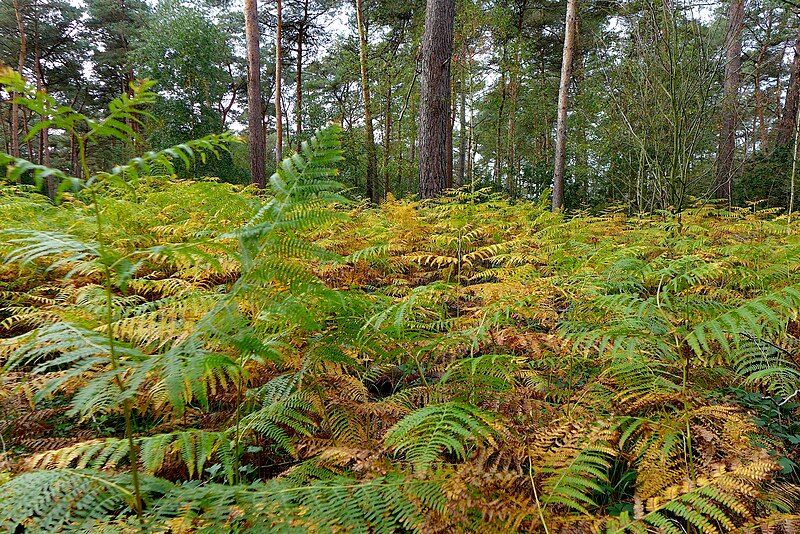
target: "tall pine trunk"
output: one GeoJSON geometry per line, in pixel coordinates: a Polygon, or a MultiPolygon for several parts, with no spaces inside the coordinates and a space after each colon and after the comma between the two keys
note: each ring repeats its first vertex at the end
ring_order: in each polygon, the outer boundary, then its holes
{"type": "MultiPolygon", "coordinates": [[[[16,93],[10,94],[12,102],[11,109],[11,155],[15,157],[20,157],[20,141],[19,106],[16,102],[16,93]]],[[[19,33],[20,45],[18,61],[18,71],[22,76],[24,67],[26,55],[26,36],[24,30],[23,19],[21,9],[18,0],[12,0],[19,33]]]]}
{"type": "Polygon", "coordinates": [[[501,85],[501,97],[497,117],[495,132],[495,159],[493,171],[493,178],[495,185],[498,189],[502,187],[501,181],[503,164],[502,153],[502,126],[504,109],[507,95],[506,73],[505,66],[505,53],[503,55],[504,59],[501,64],[501,77],[499,81],[501,85]]]}
{"type": "Polygon", "coordinates": [[[506,188],[510,196],[514,199],[518,194],[517,186],[519,179],[519,165],[516,147],[516,112],[519,104],[520,82],[520,52],[523,26],[528,0],[523,0],[518,14],[513,49],[513,63],[509,71],[509,95],[510,101],[508,117],[508,147],[506,188]]]}
{"type": "MultiPolygon", "coordinates": [[[[34,46],[35,60],[34,64],[37,90],[39,92],[47,93],[47,87],[44,82],[43,73],[39,31],[38,24],[38,16],[34,16],[34,46]]],[[[38,164],[50,167],[49,127],[44,127],[39,132],[39,145],[38,164]]],[[[58,185],[55,176],[49,175],[46,179],[46,192],[49,198],[54,199],[56,195],[58,185]]],[[[33,8],[38,8],[36,1],[33,8]]],[[[46,120],[49,117],[41,117],[46,120]]]]}
{"type": "Polygon", "coordinates": [[[560,83],[559,89],[554,168],[553,185],[552,210],[556,211],[562,208],[564,204],[564,186],[566,155],[566,134],[568,102],[568,94],[571,76],[577,8],[577,0],[567,0],[567,9],[565,23],[565,34],[560,83]]]}
{"type": "Polygon", "coordinates": [[[719,143],[719,147],[715,177],[715,196],[720,199],[725,199],[730,206],[732,189],[732,176],[734,168],[735,146],[737,120],[737,100],[740,80],[742,37],[742,30],[744,14],[744,0],[730,0],[728,27],[726,41],[726,58],[724,88],[724,98],[719,143]]]}
{"type": "Polygon", "coordinates": [[[249,159],[252,183],[262,189],[266,187],[265,161],[266,157],[266,151],[262,118],[260,82],[260,43],[258,21],[257,0],[245,0],[245,24],[248,66],[248,76],[247,80],[248,94],[248,123],[250,144],[249,149],[249,159]]]}
{"type": "Polygon", "coordinates": [[[446,187],[449,181],[447,171],[452,169],[452,152],[448,154],[448,139],[452,139],[450,110],[451,96],[451,81],[450,74],[453,40],[453,29],[455,9],[455,0],[427,0],[424,32],[421,47],[422,77],[419,128],[419,194],[421,198],[430,198],[439,195],[446,187]]]}
{"type": "Polygon", "coordinates": [[[380,201],[380,193],[378,189],[377,168],[377,154],[375,144],[370,95],[367,61],[367,42],[361,0],[356,0],[356,10],[359,39],[359,53],[365,123],[367,164],[366,181],[366,194],[374,204],[380,201]]]}
{"type": "Polygon", "coordinates": [[[798,111],[798,103],[800,100],[800,27],[798,27],[797,36],[795,43],[795,52],[789,82],[782,114],[777,126],[776,146],[781,147],[788,147],[792,140],[793,136],[796,115],[798,111]]]}
{"type": "Polygon", "coordinates": [[[392,144],[391,142],[392,126],[392,93],[393,77],[390,77],[387,82],[387,90],[384,117],[385,128],[384,133],[384,140],[385,146],[383,168],[384,175],[383,179],[384,183],[384,195],[387,196],[391,192],[390,181],[390,168],[389,168],[392,144]]]}
{"type": "Polygon", "coordinates": [[[467,141],[466,122],[466,80],[465,67],[463,67],[461,73],[459,103],[459,149],[458,162],[455,180],[455,186],[462,187],[465,183],[467,141]]]}
{"type": "Polygon", "coordinates": [[[298,27],[297,44],[296,92],[295,104],[296,120],[296,132],[295,130],[297,151],[300,151],[302,139],[302,115],[303,61],[303,54],[309,15],[309,0],[304,0],[303,7],[303,17],[298,27]]]}
{"type": "Polygon", "coordinates": [[[282,100],[281,94],[282,88],[282,48],[281,44],[282,22],[282,0],[276,0],[276,26],[275,81],[276,147],[275,155],[277,164],[280,165],[283,155],[283,133],[282,100]]]}

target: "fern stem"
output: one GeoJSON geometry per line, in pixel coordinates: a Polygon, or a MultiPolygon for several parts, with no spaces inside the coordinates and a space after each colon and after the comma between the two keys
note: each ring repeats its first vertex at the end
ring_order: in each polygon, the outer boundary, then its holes
{"type": "MultiPolygon", "coordinates": [[[[532,486],[534,498],[537,506],[537,510],[539,517],[544,529],[546,534],[549,534],[549,530],[543,514],[541,504],[539,499],[535,481],[533,475],[533,462],[529,459],[529,478],[532,486]]],[[[529,456],[530,458],[530,450],[529,452],[529,456]]]]}
{"type": "Polygon", "coordinates": [[[691,427],[690,423],[691,419],[691,403],[689,399],[688,384],[688,379],[691,361],[691,352],[687,350],[683,372],[682,382],[683,392],[683,399],[685,420],[686,445],[688,474],[692,483],[696,485],[696,476],[693,456],[691,431],[691,427]]]}
{"type": "Polygon", "coordinates": [[[233,481],[236,485],[241,483],[241,474],[239,453],[240,449],[240,434],[242,395],[242,387],[243,365],[241,351],[237,362],[240,367],[240,373],[237,385],[235,417],[234,451],[233,458],[233,464],[234,472],[233,481]]]}
{"type": "MultiPolygon", "coordinates": [[[[132,413],[131,399],[125,398],[123,402],[123,415],[125,423],[125,433],[129,448],[129,457],[133,487],[133,507],[138,519],[142,519],[143,503],[139,481],[137,448],[133,436],[132,413]]],[[[126,389],[119,374],[119,363],[115,345],[113,325],[113,299],[112,276],[108,264],[103,265],[106,305],[106,330],[109,346],[109,353],[112,369],[115,373],[114,381],[122,395],[126,389]]],[[[96,193],[92,190],[91,194],[97,226],[98,240],[102,244],[103,231],[101,214],[96,193]]],[[[81,151],[82,165],[86,168],[85,152],[81,151]]]]}
{"type": "MultiPolygon", "coordinates": [[[[134,510],[138,518],[141,519],[143,507],[138,472],[138,455],[133,433],[131,400],[127,397],[123,402],[123,413],[125,424],[125,433],[129,447],[129,456],[134,494],[134,510]]],[[[106,302],[106,324],[109,343],[109,351],[112,368],[115,372],[114,381],[122,394],[126,390],[118,373],[119,365],[115,347],[113,331],[113,299],[110,270],[108,266],[104,266],[106,302]]]]}
{"type": "MultiPolygon", "coordinates": [[[[81,167],[83,175],[83,179],[85,180],[87,185],[91,185],[88,166],[86,156],[86,139],[82,136],[76,135],[76,140],[78,144],[79,152],[79,158],[81,162],[81,167]]],[[[95,204],[95,210],[98,220],[98,226],[99,224],[99,209],[96,203],[96,194],[92,192],[92,199],[95,204]]],[[[98,227],[98,233],[99,231],[99,225],[98,227]]]]}

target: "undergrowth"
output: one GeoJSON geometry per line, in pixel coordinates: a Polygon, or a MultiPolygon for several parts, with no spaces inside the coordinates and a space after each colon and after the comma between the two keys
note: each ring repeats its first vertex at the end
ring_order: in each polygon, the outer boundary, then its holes
{"type": "MultiPolygon", "coordinates": [[[[106,172],[84,171],[82,180],[6,157],[10,177],[58,178],[64,186],[56,204],[26,186],[10,183],[0,188],[3,265],[0,269],[0,361],[4,367],[0,395],[0,524],[10,532],[416,532],[793,532],[800,526],[798,447],[800,240],[784,218],[756,207],[726,211],[700,205],[681,214],[628,218],[620,211],[565,217],[542,204],[506,201],[485,192],[455,192],[434,202],[388,201],[377,208],[348,201],[335,180],[339,131],[324,129],[272,177],[267,194],[210,180],[176,181],[170,165],[224,149],[232,136],[218,136],[140,158],[106,172]]],[[[109,111],[112,122],[86,121],[76,132],[124,136],[148,96],[147,87],[109,111]]],[[[46,117],[77,118],[30,93],[26,100],[46,117]]]]}

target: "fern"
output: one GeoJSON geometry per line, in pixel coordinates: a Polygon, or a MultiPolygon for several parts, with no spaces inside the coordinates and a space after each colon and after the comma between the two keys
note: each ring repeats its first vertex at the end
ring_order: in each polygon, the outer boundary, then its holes
{"type": "Polygon", "coordinates": [[[430,405],[412,412],[390,429],[385,438],[385,445],[397,454],[402,454],[416,471],[423,473],[429,469],[432,464],[438,460],[442,452],[446,452],[458,459],[464,459],[467,454],[467,443],[474,440],[478,445],[492,443],[502,432],[502,428],[490,414],[469,405],[452,402],[435,405],[430,405]]]}

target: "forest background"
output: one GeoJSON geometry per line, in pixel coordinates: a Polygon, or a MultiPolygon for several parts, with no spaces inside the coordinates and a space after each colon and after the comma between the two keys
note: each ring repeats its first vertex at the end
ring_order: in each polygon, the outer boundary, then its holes
{"type": "MultiPolygon", "coordinates": [[[[791,3],[774,0],[743,2],[641,1],[576,3],[571,21],[562,2],[521,0],[505,3],[459,0],[455,4],[447,136],[434,140],[448,157],[445,186],[490,187],[513,198],[538,199],[553,188],[553,163],[559,161],[558,103],[567,28],[571,59],[566,85],[569,98],[563,155],[564,205],[569,208],[599,208],[624,202],[632,212],[685,208],[695,199],[721,198],[738,205],[758,201],[787,208],[790,203],[800,70],[798,9],[791,3]]],[[[5,0],[0,6],[0,61],[20,71],[38,87],[87,115],[97,114],[134,79],[153,78],[158,96],[135,149],[118,139],[89,152],[90,162],[119,161],[143,148],[159,149],[230,128],[247,135],[255,123],[262,127],[266,177],[274,171],[278,147],[295,148],[315,130],[331,121],[342,124],[345,160],[339,178],[353,193],[374,200],[420,193],[420,98],[424,59],[420,51],[426,15],[425,2],[384,0],[353,3],[330,0],[284,0],[281,14],[280,61],[276,61],[276,3],[258,5],[260,116],[248,127],[247,52],[244,5],[220,1],[147,3],[136,0],[92,0],[82,4],[60,0],[5,0]],[[276,65],[280,66],[281,89],[276,93],[276,65]]],[[[9,93],[0,94],[0,140],[6,153],[58,167],[80,177],[78,147],[71,135],[46,129],[25,141],[35,117],[11,104],[9,93]]],[[[180,172],[181,176],[215,176],[226,182],[248,183],[252,178],[245,145],[236,145],[221,159],[180,172]]]]}

